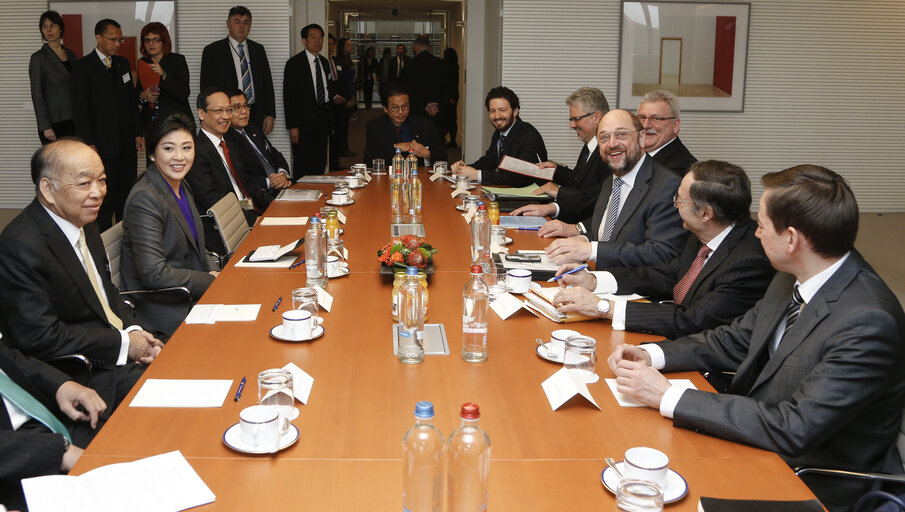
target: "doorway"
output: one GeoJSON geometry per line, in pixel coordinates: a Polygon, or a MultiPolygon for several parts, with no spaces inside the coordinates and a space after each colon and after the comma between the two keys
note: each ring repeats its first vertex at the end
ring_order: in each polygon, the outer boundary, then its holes
{"type": "Polygon", "coordinates": [[[660,45],[660,53],[659,82],[664,88],[677,90],[681,83],[682,63],[682,38],[661,38],[660,45]]]}

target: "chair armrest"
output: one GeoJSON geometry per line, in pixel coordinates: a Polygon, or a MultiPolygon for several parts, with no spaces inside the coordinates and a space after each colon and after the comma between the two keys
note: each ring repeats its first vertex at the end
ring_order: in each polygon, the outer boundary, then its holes
{"type": "Polygon", "coordinates": [[[812,475],[836,477],[846,479],[855,479],[894,483],[905,484],[905,475],[900,474],[873,473],[810,467],[798,467],[794,469],[796,475],[800,477],[803,475],[812,475]]]}
{"type": "Polygon", "coordinates": [[[72,377],[78,383],[87,386],[92,371],[93,365],[87,357],[81,354],[71,354],[60,356],[49,359],[47,363],[66,374],[72,377]]]}
{"type": "Polygon", "coordinates": [[[173,303],[192,302],[191,292],[185,287],[169,287],[152,290],[137,290],[120,292],[120,296],[124,298],[128,298],[147,299],[167,303],[173,303]]]}

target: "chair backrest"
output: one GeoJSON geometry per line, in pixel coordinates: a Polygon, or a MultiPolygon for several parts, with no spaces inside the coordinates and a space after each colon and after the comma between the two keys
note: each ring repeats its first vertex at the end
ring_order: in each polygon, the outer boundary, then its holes
{"type": "Polygon", "coordinates": [[[115,287],[120,288],[120,271],[121,249],[123,234],[123,229],[122,222],[119,222],[102,233],[101,236],[109,264],[112,282],[115,287]]]}
{"type": "Polygon", "coordinates": [[[224,245],[228,254],[232,254],[244,239],[250,230],[243,212],[238,200],[237,196],[232,193],[228,193],[216,203],[208,210],[208,214],[213,217],[215,226],[221,236],[224,245]]]}

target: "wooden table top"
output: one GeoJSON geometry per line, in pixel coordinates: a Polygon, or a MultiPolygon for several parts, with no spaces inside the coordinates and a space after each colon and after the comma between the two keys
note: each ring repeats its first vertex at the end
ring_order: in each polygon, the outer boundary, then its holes
{"type": "MultiPolygon", "coordinates": [[[[261,303],[257,321],[181,326],[72,471],[76,475],[102,465],[180,450],[218,497],[203,509],[230,510],[241,504],[281,505],[295,498],[318,510],[398,510],[401,502],[401,440],[413,421],[413,406],[419,399],[434,402],[435,422],[446,437],[458,426],[458,407],[469,400],[481,406],[481,424],[492,440],[490,493],[492,510],[612,509],[613,497],[599,482],[608,455],[620,460],[626,448],[644,445],[662,450],[689,483],[689,495],[669,509],[694,510],[701,494],[726,498],[807,499],[814,497],[776,454],[677,428],[651,408],[621,408],[603,380],[613,376],[604,360],[616,345],[660,339],[653,336],[611,330],[608,322],[587,322],[567,326],[598,340],[598,383],[588,385],[601,411],[579,397],[552,412],[540,383],[562,367],[536,355],[534,338],[547,339],[560,325],[521,310],[505,321],[490,312],[487,362],[467,363],[461,359],[461,301],[470,263],[468,226],[454,206],[447,181],[424,182],[425,239],[439,249],[430,282],[428,323],[444,323],[451,355],[429,356],[419,365],[399,364],[392,349],[391,278],[379,275],[375,251],[389,240],[388,178],[382,175],[352,194],[356,204],[340,208],[348,218],[343,238],[350,253],[350,275],[330,280],[327,289],[335,298],[331,312],[323,312],[325,335],[311,342],[289,343],[270,338],[269,329],[281,323],[281,313],[291,306],[291,290],[305,285],[305,265],[293,269],[251,269],[229,265],[201,299],[201,303],[261,303]],[[293,362],[316,379],[307,405],[298,404],[301,439],[276,455],[250,456],[230,450],[222,441],[223,432],[238,421],[239,410],[256,402],[258,372],[293,362]],[[207,409],[127,408],[145,378],[234,379],[234,383],[223,407],[207,409]],[[241,377],[249,379],[239,403],[231,399],[241,377]],[[270,311],[278,296],[284,298],[277,312],[270,311]]],[[[256,226],[236,254],[244,254],[263,244],[285,243],[304,235],[305,226],[256,226]]],[[[324,204],[320,202],[274,202],[265,216],[308,216],[324,204]]],[[[508,230],[515,248],[542,248],[547,244],[533,233],[508,230]]],[[[698,373],[688,372],[670,376],[691,379],[699,389],[712,389],[698,373]]],[[[329,191],[333,186],[303,186],[329,191]]]]}

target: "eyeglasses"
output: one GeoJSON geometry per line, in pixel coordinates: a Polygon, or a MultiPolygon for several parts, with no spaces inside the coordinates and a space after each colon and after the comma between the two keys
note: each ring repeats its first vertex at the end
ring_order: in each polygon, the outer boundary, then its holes
{"type": "Polygon", "coordinates": [[[234,104],[231,109],[235,112],[249,111],[250,109],[249,105],[245,104],[234,104]]]}
{"type": "Polygon", "coordinates": [[[157,38],[144,38],[144,40],[143,40],[145,44],[158,44],[162,41],[160,37],[155,37],[157,38]]]}
{"type": "Polygon", "coordinates": [[[234,108],[230,107],[226,108],[210,109],[205,109],[206,112],[210,112],[214,113],[214,115],[220,116],[224,114],[228,115],[232,115],[234,112],[234,108]]]}
{"type": "Polygon", "coordinates": [[[569,121],[572,122],[576,123],[585,118],[590,116],[594,114],[594,112],[590,112],[592,113],[587,113],[581,116],[575,117],[569,117],[569,121]]]}
{"type": "Polygon", "coordinates": [[[673,195],[673,203],[674,207],[678,208],[679,204],[682,203],[695,203],[695,201],[693,200],[682,200],[678,199],[678,194],[673,195]]]}
{"type": "Polygon", "coordinates": [[[407,104],[402,104],[404,105],[393,105],[389,107],[389,110],[394,113],[399,113],[405,111],[409,111],[411,105],[407,104]]]}
{"type": "Polygon", "coordinates": [[[612,138],[618,141],[623,141],[627,139],[632,133],[636,133],[640,130],[620,130],[610,134],[605,132],[598,134],[598,142],[601,144],[605,144],[609,142],[611,138],[612,138]]]}
{"type": "Polygon", "coordinates": [[[124,38],[119,38],[111,37],[104,35],[100,36],[114,43],[116,43],[123,44],[125,40],[124,38]]]}
{"type": "Polygon", "coordinates": [[[677,118],[674,116],[669,117],[657,116],[639,116],[641,115],[635,117],[642,123],[648,120],[654,123],[659,123],[663,122],[667,120],[672,120],[677,118]]]}

